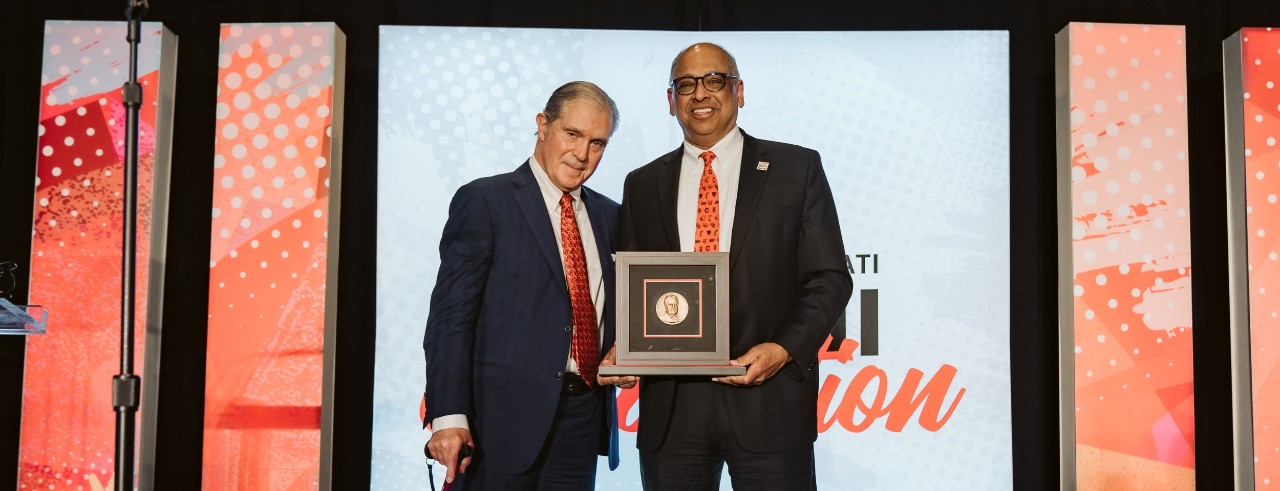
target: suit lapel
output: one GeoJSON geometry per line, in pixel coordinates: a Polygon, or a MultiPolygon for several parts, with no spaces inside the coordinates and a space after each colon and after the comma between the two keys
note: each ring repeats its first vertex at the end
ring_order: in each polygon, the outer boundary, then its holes
{"type": "Polygon", "coordinates": [[[660,219],[668,240],[667,248],[671,251],[680,251],[680,242],[677,221],[677,202],[679,187],[679,178],[682,164],[683,144],[673,152],[666,155],[663,165],[659,168],[658,181],[656,188],[658,196],[660,219]]]}
{"type": "MultiPolygon", "coordinates": [[[[583,187],[580,194],[590,221],[599,259],[603,266],[611,260],[610,251],[614,249],[610,241],[609,233],[610,227],[609,219],[606,214],[596,208],[598,198],[593,191],[583,187]]],[[[610,281],[606,285],[612,284],[612,268],[606,267],[601,268],[606,271],[604,280],[610,281]]]]}
{"type": "Polygon", "coordinates": [[[756,170],[758,162],[767,161],[768,151],[760,145],[758,140],[742,131],[744,140],[738,188],[738,193],[731,239],[730,266],[731,271],[736,264],[742,250],[746,245],[746,237],[758,204],[759,204],[768,174],[767,170],[756,170]]]}
{"type": "MultiPolygon", "coordinates": [[[[608,214],[599,209],[597,201],[599,197],[592,191],[584,186],[580,195],[589,218],[595,242],[603,276],[601,280],[606,291],[604,317],[608,318],[609,303],[614,301],[615,273],[612,263],[611,251],[617,248],[611,243],[609,231],[612,227],[608,214]]],[[[604,355],[606,350],[613,345],[613,326],[606,323],[602,326],[604,337],[600,354],[604,355]]]]}
{"type": "Polygon", "coordinates": [[[562,262],[556,239],[554,235],[546,205],[539,187],[530,167],[531,161],[527,161],[513,173],[513,182],[516,188],[516,201],[538,247],[557,281],[561,285],[567,285],[562,262]]]}

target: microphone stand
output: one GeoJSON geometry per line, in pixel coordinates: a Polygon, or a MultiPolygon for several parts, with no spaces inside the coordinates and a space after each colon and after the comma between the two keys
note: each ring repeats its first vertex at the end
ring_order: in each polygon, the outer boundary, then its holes
{"type": "Polygon", "coordinates": [[[128,26],[129,58],[128,79],[122,88],[122,99],[126,109],[126,126],[124,146],[124,178],[122,280],[120,373],[113,378],[113,406],[117,414],[115,450],[115,490],[122,491],[133,491],[136,419],[140,390],[140,380],[133,372],[134,350],[134,295],[135,286],[138,142],[139,113],[143,98],[142,86],[137,82],[138,62],[138,45],[141,39],[141,19],[149,7],[148,0],[128,0],[126,11],[128,26]]]}

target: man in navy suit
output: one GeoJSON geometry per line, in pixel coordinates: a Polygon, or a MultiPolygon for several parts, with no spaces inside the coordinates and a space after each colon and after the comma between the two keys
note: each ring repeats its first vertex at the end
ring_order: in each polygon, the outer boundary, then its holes
{"type": "MultiPolygon", "coordinates": [[[[726,462],[735,490],[804,490],[815,489],[813,447],[817,434],[818,352],[846,306],[852,292],[834,200],[817,152],[803,147],[753,138],[737,127],[737,110],[745,104],[744,85],[733,57],[717,44],[696,44],[682,51],[673,62],[667,96],[670,110],[684,132],[684,142],[676,149],[627,175],[620,215],[620,250],[645,251],[730,252],[730,363],[747,367],[746,375],[714,378],[647,376],[641,382],[638,443],[645,490],[716,490],[726,462]]],[[[795,90],[802,90],[807,74],[801,74],[795,90]]]]}
{"type": "Polygon", "coordinates": [[[460,187],[453,198],[440,244],[440,265],[425,333],[427,419],[434,429],[426,451],[448,469],[446,480],[466,489],[593,489],[597,457],[609,451],[613,384],[634,385],[635,377],[596,377],[598,363],[611,363],[614,329],[614,271],[611,256],[617,245],[617,203],[583,186],[596,168],[619,118],[616,105],[602,89],[588,82],[572,82],[556,89],[537,118],[537,141],[531,157],[513,172],[480,179],[460,187]],[[461,453],[465,446],[474,450],[469,456],[461,453]]]}

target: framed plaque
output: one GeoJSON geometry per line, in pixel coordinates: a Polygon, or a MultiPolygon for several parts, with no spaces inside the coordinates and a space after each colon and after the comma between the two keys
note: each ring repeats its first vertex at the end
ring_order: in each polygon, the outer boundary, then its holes
{"type": "Polygon", "coordinates": [[[729,253],[618,252],[615,258],[617,288],[616,365],[599,367],[601,375],[687,375],[728,376],[745,374],[746,368],[729,365],[729,253]]]}

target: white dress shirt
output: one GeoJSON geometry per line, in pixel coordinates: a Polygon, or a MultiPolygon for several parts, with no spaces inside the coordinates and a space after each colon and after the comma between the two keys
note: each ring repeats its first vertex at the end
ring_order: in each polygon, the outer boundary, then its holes
{"type": "MultiPolygon", "coordinates": [[[[720,227],[719,252],[726,252],[730,250],[742,156],[744,139],[741,132],[735,126],[718,142],[713,145],[710,149],[716,156],[711,165],[717,179],[719,193],[720,227]]],[[[681,252],[693,252],[699,191],[704,164],[700,156],[705,151],[685,141],[678,186],[677,217],[681,252]]]]}
{"type": "MultiPolygon", "coordinates": [[[[606,297],[602,274],[602,267],[589,216],[581,198],[581,188],[568,192],[573,198],[573,209],[578,226],[589,278],[589,285],[596,314],[598,332],[603,334],[603,314],[606,297]]],[[[547,174],[539,164],[534,155],[529,160],[536,180],[541,190],[546,205],[561,259],[564,257],[561,229],[561,209],[560,202],[564,192],[554,185],[547,174]]],[[[570,354],[565,371],[577,373],[577,365],[570,354]]]]}
{"type": "MultiPolygon", "coordinates": [[[[586,209],[581,199],[581,188],[568,192],[573,198],[573,207],[585,256],[590,288],[596,313],[598,332],[603,333],[603,315],[606,296],[602,274],[602,267],[591,223],[586,209]]],[[[564,258],[561,234],[561,198],[564,192],[555,186],[534,156],[530,156],[529,162],[545,203],[560,257],[564,258]]],[[[449,428],[470,428],[465,414],[451,414],[435,418],[432,423],[432,430],[437,431],[449,428]]],[[[577,365],[570,354],[566,363],[566,372],[577,372],[577,365]]],[[[560,285],[567,290],[567,285],[560,285]]]]}

